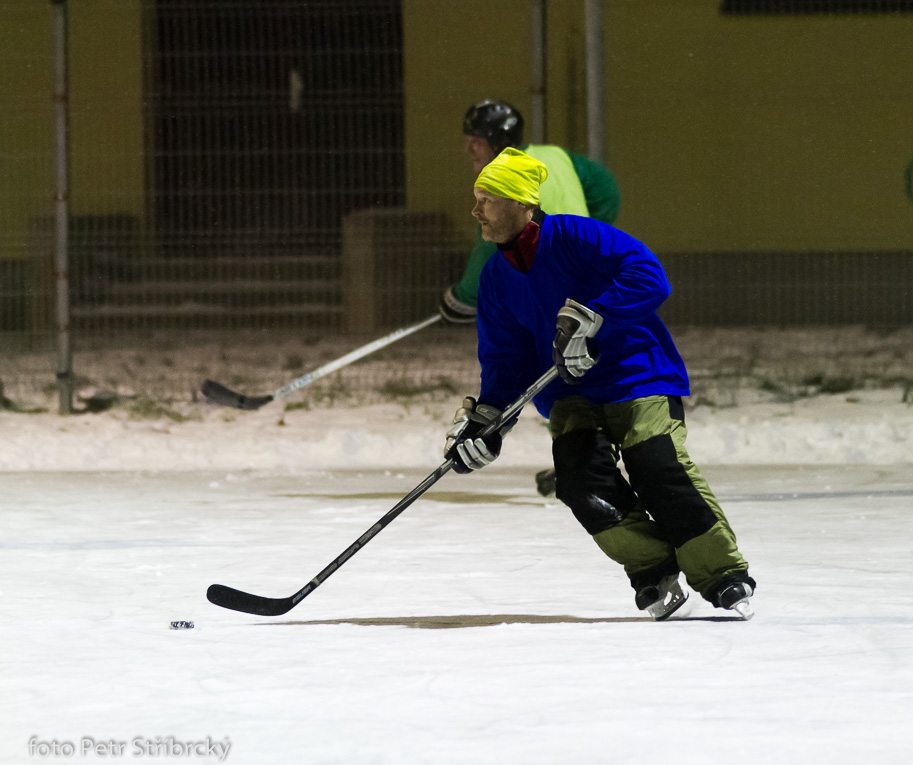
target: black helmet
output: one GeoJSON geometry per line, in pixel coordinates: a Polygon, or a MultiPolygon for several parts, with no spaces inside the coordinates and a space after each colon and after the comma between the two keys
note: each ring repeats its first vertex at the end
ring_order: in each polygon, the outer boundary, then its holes
{"type": "Polygon", "coordinates": [[[485,138],[496,155],[508,147],[517,147],[522,143],[523,127],[523,119],[519,111],[507,102],[492,100],[485,100],[474,105],[467,111],[463,121],[463,134],[471,136],[485,138]]]}

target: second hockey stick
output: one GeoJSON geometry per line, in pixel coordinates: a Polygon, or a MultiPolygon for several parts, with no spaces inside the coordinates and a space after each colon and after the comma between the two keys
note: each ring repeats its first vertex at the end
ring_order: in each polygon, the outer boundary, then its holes
{"type": "Polygon", "coordinates": [[[218,405],[245,410],[255,410],[279,398],[308,385],[325,376],[341,368],[436,322],[442,318],[439,313],[413,324],[400,329],[352,351],[345,355],[318,368],[269,394],[260,396],[249,396],[236,392],[217,382],[206,379],[202,385],[201,392],[206,398],[218,405]]]}
{"type": "MultiPolygon", "coordinates": [[[[218,584],[211,585],[207,591],[207,599],[217,606],[241,612],[264,616],[278,616],[286,613],[312,592],[359,550],[447,473],[452,469],[454,462],[449,459],[443,463],[383,516],[377,522],[303,587],[291,596],[283,598],[273,598],[255,595],[218,584]]],[[[513,419],[526,404],[558,375],[557,368],[553,366],[517,399],[505,409],[499,417],[481,432],[480,436],[488,435],[513,419]]]]}

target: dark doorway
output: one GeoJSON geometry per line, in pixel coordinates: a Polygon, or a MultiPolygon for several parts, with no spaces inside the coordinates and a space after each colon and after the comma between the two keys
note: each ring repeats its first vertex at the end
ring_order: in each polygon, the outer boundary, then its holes
{"type": "Polygon", "coordinates": [[[154,59],[150,68],[152,95],[154,212],[161,251],[167,254],[232,255],[256,249],[260,254],[338,254],[341,218],[351,210],[404,204],[402,29],[400,0],[156,0],[154,59]]]}

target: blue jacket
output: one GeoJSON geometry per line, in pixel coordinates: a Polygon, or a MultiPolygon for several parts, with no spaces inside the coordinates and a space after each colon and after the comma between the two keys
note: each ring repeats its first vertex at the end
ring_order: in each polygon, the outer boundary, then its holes
{"type": "Polygon", "coordinates": [[[605,320],[595,339],[601,355],[599,362],[575,386],[556,379],[532,400],[540,413],[546,418],[557,399],[580,395],[595,403],[611,403],[652,395],[689,395],[689,386],[686,368],[666,328],[656,312],[672,289],[656,256],[637,240],[614,227],[589,218],[570,215],[547,215],[542,222],[537,249],[530,271],[523,273],[509,263],[502,252],[488,261],[481,275],[478,308],[479,357],[482,371],[480,401],[503,409],[553,365],[552,348],[558,311],[569,297],[597,311],[605,320]]]}

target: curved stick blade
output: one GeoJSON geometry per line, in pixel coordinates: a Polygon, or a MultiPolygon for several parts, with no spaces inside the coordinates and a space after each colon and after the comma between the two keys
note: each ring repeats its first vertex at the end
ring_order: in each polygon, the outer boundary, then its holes
{"type": "Polygon", "coordinates": [[[274,400],[274,395],[269,395],[254,397],[249,397],[231,390],[217,382],[210,380],[205,380],[201,387],[201,393],[212,402],[218,405],[245,410],[255,410],[274,400]]]}
{"type": "Polygon", "coordinates": [[[212,584],[207,591],[207,599],[213,604],[224,608],[241,612],[265,616],[275,616],[287,613],[295,604],[294,598],[268,598],[250,594],[219,584],[212,584]]]}

